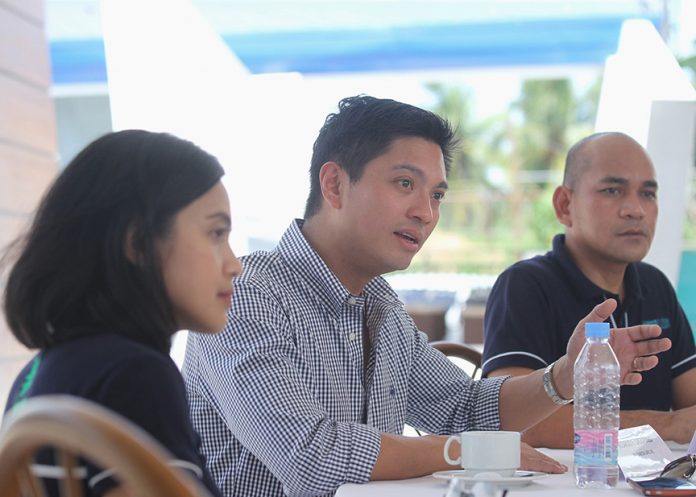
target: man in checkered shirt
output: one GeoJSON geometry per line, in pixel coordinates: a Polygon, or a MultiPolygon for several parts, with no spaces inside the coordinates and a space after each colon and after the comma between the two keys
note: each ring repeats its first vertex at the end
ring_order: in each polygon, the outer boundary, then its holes
{"type": "MultiPolygon", "coordinates": [[[[331,495],[342,483],[413,477],[448,468],[443,456],[444,435],[469,430],[523,430],[553,412],[562,400],[572,398],[572,365],[584,341],[582,321],[568,344],[568,353],[546,370],[520,377],[474,381],[428,344],[426,336],[416,328],[393,290],[380,275],[407,267],[436,225],[444,193],[454,135],[446,122],[432,113],[391,100],[360,96],[341,100],[338,113],[329,115],[314,145],[310,172],[311,188],[303,220],[293,221],[274,251],[254,253],[244,258],[244,272],[235,282],[234,300],[226,329],[218,335],[190,334],[183,368],[193,420],[201,437],[208,467],[225,496],[331,495]],[[405,423],[434,435],[419,437],[401,436],[405,423]]],[[[614,333],[613,344],[621,363],[623,383],[640,382],[640,372],[656,365],[655,353],[669,348],[669,340],[639,341],[660,335],[657,326],[639,326],[614,333]]],[[[525,445],[522,454],[523,468],[559,473],[567,468],[525,445]]],[[[586,319],[604,321],[616,305],[610,300],[596,307],[586,319]]]]}

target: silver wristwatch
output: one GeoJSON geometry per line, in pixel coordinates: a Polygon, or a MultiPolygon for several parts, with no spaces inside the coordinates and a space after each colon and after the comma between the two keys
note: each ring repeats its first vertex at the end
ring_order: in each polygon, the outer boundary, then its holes
{"type": "Polygon", "coordinates": [[[546,367],[543,374],[543,385],[545,390],[547,394],[554,404],[559,405],[566,405],[573,402],[573,399],[565,399],[559,396],[557,392],[553,383],[552,376],[552,372],[555,362],[553,362],[546,367]]]}

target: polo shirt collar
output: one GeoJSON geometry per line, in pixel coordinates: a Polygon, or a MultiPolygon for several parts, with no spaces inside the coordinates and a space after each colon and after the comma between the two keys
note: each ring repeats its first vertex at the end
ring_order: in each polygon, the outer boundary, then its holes
{"type": "MultiPolygon", "coordinates": [[[[551,256],[556,259],[569,278],[569,282],[574,288],[580,298],[594,301],[599,298],[605,298],[614,295],[598,286],[586,277],[573,261],[566,247],[564,234],[559,234],[554,237],[553,242],[551,256]]],[[[624,279],[625,296],[625,301],[630,302],[638,301],[643,299],[643,293],[638,272],[636,263],[629,263],[626,269],[624,279]]]]}
{"type": "Polygon", "coordinates": [[[342,306],[349,302],[354,304],[356,301],[361,302],[366,298],[382,301],[388,304],[401,304],[397,294],[381,276],[377,276],[366,285],[360,296],[353,296],[337,277],[315,250],[311,246],[302,233],[303,219],[294,219],[283,235],[276,249],[278,253],[292,271],[307,282],[314,289],[328,307],[336,316],[340,315],[342,306]]]}

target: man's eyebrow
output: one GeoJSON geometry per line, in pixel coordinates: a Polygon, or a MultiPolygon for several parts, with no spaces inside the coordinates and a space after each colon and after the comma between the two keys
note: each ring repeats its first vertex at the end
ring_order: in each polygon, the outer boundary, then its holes
{"type": "MultiPolygon", "coordinates": [[[[421,179],[425,179],[425,175],[422,169],[419,167],[407,163],[405,164],[399,164],[393,167],[394,170],[404,169],[412,173],[417,176],[421,179]]],[[[449,189],[447,181],[442,181],[436,185],[436,188],[445,189],[449,189]]]]}
{"type": "Polygon", "coordinates": [[[231,219],[229,215],[225,212],[219,211],[221,212],[216,212],[206,216],[206,219],[215,220],[220,220],[224,222],[227,226],[231,226],[231,219]]]}
{"type": "Polygon", "coordinates": [[[621,177],[610,176],[606,176],[600,180],[601,183],[608,184],[614,184],[627,185],[628,183],[628,179],[621,177]]]}
{"type": "MultiPolygon", "coordinates": [[[[601,179],[601,183],[606,184],[611,184],[626,185],[629,183],[628,179],[621,177],[608,176],[601,179]]],[[[658,185],[656,180],[645,180],[642,184],[643,187],[657,189],[658,185]]]]}

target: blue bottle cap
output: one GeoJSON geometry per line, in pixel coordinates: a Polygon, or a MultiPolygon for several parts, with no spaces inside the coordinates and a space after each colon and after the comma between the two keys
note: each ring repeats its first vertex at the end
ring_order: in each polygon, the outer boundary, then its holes
{"type": "Polygon", "coordinates": [[[609,323],[605,322],[597,323],[593,322],[589,322],[585,324],[585,331],[586,337],[604,338],[608,338],[610,334],[610,328],[609,323]]]}

